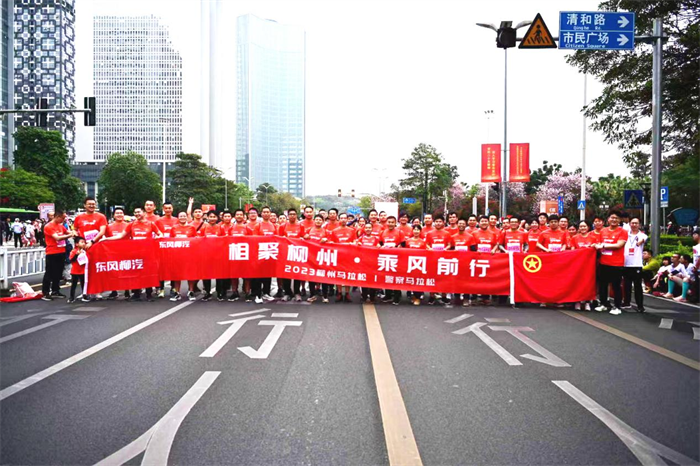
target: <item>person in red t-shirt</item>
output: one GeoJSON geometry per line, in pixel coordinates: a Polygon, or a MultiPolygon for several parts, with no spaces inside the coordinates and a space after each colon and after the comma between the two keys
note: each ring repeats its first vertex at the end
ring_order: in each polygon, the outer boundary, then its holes
{"type": "Polygon", "coordinates": [[[45,271],[42,282],[42,300],[51,301],[53,297],[66,297],[60,293],[60,282],[64,268],[66,252],[66,240],[74,236],[74,232],[69,232],[63,224],[65,220],[65,216],[64,212],[60,210],[56,210],[53,219],[44,227],[46,247],[45,254],[45,271]]]}
{"type": "Polygon", "coordinates": [[[378,223],[380,226],[382,231],[386,229],[387,227],[388,215],[385,211],[381,211],[378,215],[378,223]]]}
{"type": "Polygon", "coordinates": [[[448,218],[448,224],[445,228],[446,231],[452,235],[457,234],[459,230],[457,223],[458,223],[458,218],[457,214],[453,212],[454,213],[449,213],[448,218]]]}
{"type": "Polygon", "coordinates": [[[513,216],[508,221],[510,228],[501,235],[500,242],[500,249],[504,252],[524,252],[527,241],[527,234],[521,231],[520,230],[520,222],[517,217],[513,216]]]}
{"type": "Polygon", "coordinates": [[[537,244],[541,233],[539,221],[537,219],[533,219],[531,222],[529,231],[527,233],[527,238],[528,252],[534,253],[539,251],[537,244]]]}
{"type": "Polygon", "coordinates": [[[77,236],[84,238],[86,241],[86,250],[90,248],[94,243],[98,241],[104,236],[108,223],[106,217],[102,214],[96,211],[96,202],[93,197],[89,196],[85,198],[84,205],[86,212],[77,216],[73,223],[73,229],[77,232],[77,236]]]}
{"type": "Polygon", "coordinates": [[[569,239],[569,245],[571,249],[580,249],[589,247],[593,247],[597,241],[593,234],[589,230],[588,224],[585,220],[581,220],[578,225],[578,233],[569,239]]]}
{"type": "Polygon", "coordinates": [[[559,226],[559,216],[555,214],[549,215],[549,229],[540,234],[537,245],[540,250],[546,252],[558,252],[566,250],[568,246],[568,232],[560,229],[559,226]]]}
{"type": "Polygon", "coordinates": [[[144,204],[144,219],[150,222],[154,222],[160,218],[155,212],[156,207],[155,202],[151,200],[147,200],[144,204]]]}
{"type": "MultiPolygon", "coordinates": [[[[279,228],[279,236],[290,238],[295,238],[300,239],[306,237],[306,230],[305,228],[298,219],[298,211],[294,208],[289,208],[287,214],[287,222],[279,228]]],[[[289,301],[293,297],[296,302],[300,302],[302,300],[301,293],[301,289],[304,285],[304,281],[300,280],[285,279],[283,280],[285,295],[282,299],[284,301],[289,301]]]]}
{"type": "MultiPolygon", "coordinates": [[[[113,221],[107,227],[105,234],[102,238],[102,240],[123,234],[128,225],[128,223],[124,221],[124,210],[120,206],[113,209],[113,221]]],[[[106,298],[112,301],[118,297],[118,291],[112,291],[106,298]]],[[[124,290],[124,299],[130,299],[130,290],[124,290]]]]}
{"type": "MultiPolygon", "coordinates": [[[[346,213],[343,213],[338,216],[338,228],[334,229],[330,234],[330,242],[337,244],[354,244],[357,240],[355,229],[347,226],[348,217],[346,213]]],[[[350,296],[350,287],[346,286],[336,286],[337,290],[336,297],[336,302],[352,302],[350,296]]],[[[331,215],[331,211],[329,209],[329,219],[331,215]]]]}
{"type": "MultiPolygon", "coordinates": [[[[194,226],[188,224],[188,217],[186,212],[180,212],[177,218],[178,224],[170,228],[169,233],[170,238],[184,239],[185,238],[192,238],[196,236],[196,231],[194,226]]],[[[170,301],[178,301],[182,299],[180,292],[181,281],[171,281],[171,294],[170,301]]],[[[188,280],[188,291],[187,296],[190,301],[194,301],[196,297],[194,292],[196,280],[188,280]]]]}
{"type": "MultiPolygon", "coordinates": [[[[364,233],[359,238],[357,245],[370,248],[380,248],[380,242],[378,236],[373,235],[373,225],[367,222],[364,226],[364,233]]],[[[363,300],[368,303],[374,302],[376,296],[377,290],[373,288],[362,287],[361,294],[363,300]]]]}
{"type": "Polygon", "coordinates": [[[467,220],[467,226],[466,230],[468,233],[472,233],[478,230],[479,226],[478,225],[478,217],[474,214],[470,214],[467,220]]]}
{"type": "Polygon", "coordinates": [[[595,216],[593,220],[593,229],[591,232],[596,241],[595,240],[596,243],[600,242],[601,238],[601,234],[604,227],[605,227],[605,223],[603,219],[599,216],[595,216]]]}
{"type": "MultiPolygon", "coordinates": [[[[396,248],[401,246],[405,240],[404,234],[397,228],[397,219],[393,216],[389,216],[387,219],[386,228],[381,233],[379,238],[383,248],[396,248]]],[[[384,299],[383,297],[383,302],[391,302],[395,305],[399,305],[401,297],[401,291],[399,290],[386,289],[384,299]]]]}
{"type": "Polygon", "coordinates": [[[425,239],[427,234],[431,232],[434,228],[433,227],[433,218],[432,214],[426,214],[424,215],[424,219],[423,221],[424,225],[421,231],[421,236],[424,240],[425,239]]]}
{"type": "MultiPolygon", "coordinates": [[[[322,215],[318,214],[314,217],[314,227],[309,230],[304,238],[310,241],[320,243],[324,243],[328,242],[330,235],[323,227],[324,220],[322,215]]],[[[306,301],[312,303],[318,300],[318,283],[312,282],[310,280],[309,284],[310,292],[310,296],[306,301]]],[[[328,295],[329,291],[329,285],[325,283],[321,284],[322,302],[325,303],[329,303],[328,295]]]]}
{"type": "Polygon", "coordinates": [[[324,227],[329,233],[340,227],[338,219],[339,215],[338,216],[338,211],[335,207],[328,210],[328,220],[325,222],[324,227]]]}
{"type": "MultiPolygon", "coordinates": [[[[252,279],[251,283],[253,296],[256,304],[261,304],[265,301],[266,302],[274,301],[274,299],[271,295],[271,286],[272,278],[268,277],[252,279]]],[[[277,235],[277,229],[275,225],[270,222],[271,210],[267,205],[261,209],[262,221],[258,223],[258,226],[256,234],[258,236],[266,236],[268,237],[277,235]]]]}
{"type": "Polygon", "coordinates": [[[609,214],[608,221],[608,227],[602,230],[600,236],[600,242],[596,243],[596,248],[601,251],[600,268],[600,273],[598,278],[599,288],[600,305],[594,309],[599,312],[607,310],[613,315],[617,315],[621,314],[622,296],[621,281],[624,269],[624,248],[628,238],[628,232],[620,226],[621,213],[617,211],[613,211],[609,214]],[[611,283],[614,295],[614,307],[610,308],[610,304],[608,300],[608,287],[611,283]]]}
{"type": "Polygon", "coordinates": [[[412,237],[413,231],[413,227],[408,223],[409,219],[408,214],[404,213],[399,216],[399,224],[397,228],[403,233],[405,238],[409,238],[412,237]]]}
{"type": "MultiPolygon", "coordinates": [[[[476,243],[476,240],[471,233],[467,232],[467,220],[463,219],[459,219],[457,224],[458,228],[458,232],[452,236],[455,251],[470,251],[476,243]]],[[[455,294],[455,301],[461,300],[464,307],[468,307],[471,303],[471,296],[468,294],[455,294]]]]}
{"type": "Polygon", "coordinates": [[[304,228],[307,232],[315,226],[314,221],[314,209],[310,206],[306,206],[303,211],[303,218],[300,223],[304,228]]]}
{"type": "Polygon", "coordinates": [[[544,233],[545,231],[549,230],[548,224],[549,220],[549,216],[546,213],[542,212],[538,215],[537,219],[539,226],[540,233],[544,233]]]}
{"type": "MultiPolygon", "coordinates": [[[[217,237],[219,232],[218,217],[217,212],[212,210],[207,213],[206,222],[202,224],[196,232],[198,237],[212,238],[217,237]]],[[[202,279],[203,284],[204,294],[202,297],[202,301],[209,301],[211,298],[211,279],[202,279]]]]}
{"type": "MultiPolygon", "coordinates": [[[[489,218],[483,215],[479,217],[479,229],[471,234],[476,242],[473,249],[480,253],[487,254],[485,253],[494,254],[498,251],[499,234],[494,232],[489,229],[489,218]]],[[[490,304],[490,299],[485,295],[480,295],[484,305],[490,304]]],[[[474,301],[477,299],[477,295],[472,295],[468,298],[474,301]]]]}
{"type": "MultiPolygon", "coordinates": [[[[178,224],[178,219],[173,216],[173,206],[171,202],[167,201],[163,203],[162,208],[163,216],[159,218],[155,219],[154,223],[158,226],[164,237],[170,237],[170,230],[178,224]]],[[[165,281],[161,281],[158,293],[158,298],[165,298],[165,281]]],[[[171,282],[170,297],[172,301],[174,297],[179,296],[174,289],[173,283],[171,282]]]]}
{"type": "MultiPolygon", "coordinates": [[[[425,240],[421,236],[421,232],[422,228],[420,224],[412,226],[412,236],[405,240],[405,247],[411,249],[428,249],[425,240]]],[[[410,291],[406,294],[411,298],[413,305],[418,306],[423,298],[423,292],[410,291]]]]}
{"type": "Polygon", "coordinates": [[[372,230],[371,234],[374,236],[379,237],[384,228],[379,221],[379,216],[376,210],[372,208],[368,215],[368,223],[372,226],[372,230]]]}
{"type": "Polygon", "coordinates": [[[494,214],[490,214],[488,217],[488,224],[489,224],[488,228],[491,232],[496,233],[500,238],[500,233],[501,233],[497,226],[498,222],[498,216],[494,214]]]}
{"type": "MultiPolygon", "coordinates": [[[[454,243],[452,235],[444,229],[444,219],[440,214],[432,218],[433,220],[434,229],[425,235],[426,244],[428,249],[436,251],[443,251],[453,249],[454,243]]],[[[434,305],[436,299],[441,299],[444,304],[449,304],[449,298],[447,293],[431,293],[428,303],[430,305],[434,305]]]]}
{"type": "Polygon", "coordinates": [[[78,283],[80,283],[82,296],[81,302],[89,302],[90,300],[86,293],[85,284],[85,265],[87,264],[86,243],[85,239],[81,237],[77,237],[73,240],[75,244],[69,255],[69,260],[71,264],[71,281],[70,296],[67,302],[71,303],[75,302],[75,294],[78,283]]]}

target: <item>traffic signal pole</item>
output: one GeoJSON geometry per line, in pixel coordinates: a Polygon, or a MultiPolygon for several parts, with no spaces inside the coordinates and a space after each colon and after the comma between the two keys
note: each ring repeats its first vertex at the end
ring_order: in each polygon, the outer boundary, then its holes
{"type": "Polygon", "coordinates": [[[657,18],[653,24],[653,58],[652,81],[652,159],[651,168],[652,172],[651,181],[651,209],[650,222],[652,250],[654,255],[659,254],[660,232],[661,227],[659,215],[660,205],[660,183],[662,148],[662,89],[663,31],[662,20],[657,18]]]}
{"type": "Polygon", "coordinates": [[[502,179],[500,193],[500,210],[499,214],[501,218],[506,218],[507,210],[507,202],[506,198],[508,169],[507,166],[508,157],[507,134],[507,118],[508,114],[507,109],[507,84],[508,80],[507,53],[508,48],[504,48],[504,135],[502,161],[502,179]]]}

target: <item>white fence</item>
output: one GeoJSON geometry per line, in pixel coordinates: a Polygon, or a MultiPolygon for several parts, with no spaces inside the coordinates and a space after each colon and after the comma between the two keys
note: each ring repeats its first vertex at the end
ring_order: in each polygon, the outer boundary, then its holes
{"type": "Polygon", "coordinates": [[[10,249],[0,247],[0,280],[2,288],[8,288],[11,282],[26,276],[43,273],[45,269],[45,248],[10,249]]]}

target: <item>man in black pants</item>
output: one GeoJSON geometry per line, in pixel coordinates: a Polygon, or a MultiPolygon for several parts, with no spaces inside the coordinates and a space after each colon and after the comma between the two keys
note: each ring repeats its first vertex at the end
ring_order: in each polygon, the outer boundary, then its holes
{"type": "Polygon", "coordinates": [[[45,272],[42,283],[42,291],[43,295],[42,300],[51,301],[53,297],[66,297],[60,293],[60,282],[64,268],[66,252],[66,240],[74,235],[68,231],[63,224],[65,215],[63,211],[57,210],[52,221],[46,225],[45,229],[46,239],[46,263],[45,272]]]}
{"type": "Polygon", "coordinates": [[[625,254],[625,260],[623,273],[624,283],[624,288],[622,309],[631,308],[631,298],[632,286],[634,283],[635,299],[638,312],[644,312],[642,282],[643,250],[647,240],[647,235],[640,231],[640,219],[634,216],[629,222],[630,230],[628,233],[628,238],[624,248],[625,254]]]}

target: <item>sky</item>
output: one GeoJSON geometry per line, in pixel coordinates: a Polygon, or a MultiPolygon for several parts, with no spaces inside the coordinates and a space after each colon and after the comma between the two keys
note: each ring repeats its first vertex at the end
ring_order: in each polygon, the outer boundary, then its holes
{"type": "MultiPolygon", "coordinates": [[[[304,27],[306,34],[306,194],[345,192],[376,193],[402,178],[402,162],[420,142],[434,146],[447,162],[457,166],[461,181],[471,185],[480,182],[480,146],[484,143],[504,143],[504,51],[495,46],[495,32],[474,25],[478,22],[497,24],[506,19],[516,24],[541,13],[552,34],[558,35],[558,11],[596,11],[598,2],[586,0],[497,1],[409,0],[281,0],[222,0],[220,44],[223,60],[220,67],[225,83],[221,98],[225,109],[220,121],[225,131],[222,146],[232,167],[235,163],[235,100],[236,78],[235,17],[248,14],[304,27]],[[484,111],[494,110],[489,119],[484,111]]],[[[530,142],[531,169],[537,169],[545,159],[571,171],[581,166],[584,124],[581,112],[584,102],[584,76],[564,61],[570,52],[556,49],[524,50],[508,49],[508,142],[530,142]]],[[[76,0],[76,89],[78,97],[92,95],[92,16],[99,14],[133,15],[154,14],[170,29],[172,42],[183,58],[183,151],[198,153],[200,146],[200,0],[76,0]]],[[[604,142],[603,135],[588,129],[586,139],[587,174],[595,179],[609,173],[628,174],[618,149],[604,142]]],[[[77,160],[89,159],[92,145],[91,129],[77,125],[77,160]]],[[[603,86],[589,77],[587,89],[588,101],[600,95],[603,86]]]]}

